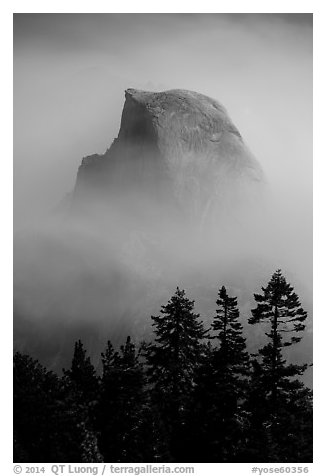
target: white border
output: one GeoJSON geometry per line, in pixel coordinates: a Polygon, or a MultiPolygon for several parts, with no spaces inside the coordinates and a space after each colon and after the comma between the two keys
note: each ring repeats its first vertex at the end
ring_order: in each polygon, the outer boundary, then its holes
{"type": "MultiPolygon", "coordinates": [[[[2,474],[12,474],[12,312],[12,145],[13,141],[12,120],[12,98],[13,88],[12,65],[12,12],[79,13],[114,12],[189,13],[314,13],[314,305],[315,325],[314,329],[315,393],[315,433],[313,470],[317,475],[325,473],[324,455],[325,407],[325,380],[324,351],[326,334],[325,329],[325,305],[324,300],[325,286],[324,251],[326,244],[325,224],[325,210],[326,202],[324,192],[326,179],[325,168],[326,155],[324,150],[325,122],[325,56],[326,44],[325,31],[326,27],[325,8],[322,1],[251,1],[242,2],[238,1],[200,2],[200,12],[197,3],[166,1],[161,3],[145,1],[130,2],[84,1],[28,1],[2,2],[0,15],[1,47],[1,90],[2,98],[1,119],[2,155],[1,159],[2,183],[0,189],[1,221],[1,301],[2,318],[1,369],[1,448],[2,460],[0,464],[2,474]]],[[[249,474],[252,465],[243,464],[214,465],[199,465],[196,474],[216,474],[216,469],[223,474],[249,474]]],[[[260,464],[265,467],[281,465],[260,464]]]]}

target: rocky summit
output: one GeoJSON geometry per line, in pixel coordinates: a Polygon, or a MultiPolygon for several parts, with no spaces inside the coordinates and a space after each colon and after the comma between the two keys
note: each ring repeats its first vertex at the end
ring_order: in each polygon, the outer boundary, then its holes
{"type": "Polygon", "coordinates": [[[219,102],[199,93],[177,89],[164,92],[149,92],[127,88],[119,133],[109,149],[102,155],[93,155],[84,158],[78,172],[77,181],[74,194],[74,198],[89,197],[89,193],[114,193],[115,200],[120,192],[124,196],[126,191],[138,193],[156,203],[169,203],[191,216],[214,220],[218,209],[237,206],[260,193],[264,179],[260,166],[245,144],[240,133],[230,119],[226,110],[219,102]]]}

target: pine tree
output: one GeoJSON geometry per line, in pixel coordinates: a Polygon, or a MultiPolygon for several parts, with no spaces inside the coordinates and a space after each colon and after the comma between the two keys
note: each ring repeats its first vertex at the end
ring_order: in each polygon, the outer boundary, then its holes
{"type": "MultiPolygon", "coordinates": [[[[248,375],[249,367],[249,356],[246,350],[246,341],[242,334],[244,329],[239,321],[239,311],[236,297],[229,297],[224,286],[219,291],[219,297],[216,302],[218,306],[212,325],[212,330],[218,332],[216,337],[219,342],[219,348],[216,354],[217,367],[223,372],[229,372],[236,379],[248,375]]],[[[241,385],[237,385],[234,389],[236,397],[240,396],[241,385]]]]}
{"type": "Polygon", "coordinates": [[[239,461],[244,438],[242,421],[243,417],[242,404],[246,394],[247,386],[247,378],[249,374],[249,356],[246,350],[246,343],[242,333],[243,329],[239,319],[239,313],[236,297],[229,297],[224,286],[219,291],[216,303],[218,307],[212,323],[211,342],[218,342],[217,346],[209,348],[205,359],[199,369],[194,401],[195,407],[192,413],[196,415],[197,425],[192,432],[196,438],[197,434],[201,434],[200,443],[194,446],[192,453],[197,455],[198,461],[222,462],[239,461]]]}
{"type": "Polygon", "coordinates": [[[243,416],[242,405],[248,386],[247,378],[249,374],[249,356],[246,350],[246,342],[243,336],[243,328],[239,320],[240,315],[236,297],[230,297],[223,285],[218,294],[216,314],[213,319],[212,330],[217,332],[216,338],[218,342],[218,347],[213,356],[213,366],[214,372],[213,379],[216,385],[216,396],[215,400],[216,412],[215,422],[216,426],[216,439],[218,448],[217,455],[220,461],[239,461],[244,440],[242,420],[243,416]]]}
{"type": "Polygon", "coordinates": [[[273,275],[266,288],[262,288],[263,294],[253,294],[257,303],[257,307],[252,310],[252,316],[249,320],[249,324],[256,324],[263,321],[267,322],[270,327],[269,331],[265,333],[269,341],[263,348],[259,350],[259,354],[262,358],[262,364],[264,373],[265,387],[270,397],[271,413],[275,411],[278,397],[284,387],[288,386],[288,378],[303,374],[308,365],[287,365],[282,353],[282,349],[297,343],[302,339],[302,335],[298,336],[297,333],[304,331],[305,327],[304,322],[307,318],[307,314],[301,306],[299,299],[292,286],[286,282],[286,278],[282,275],[281,270],[277,270],[273,275]],[[290,337],[284,339],[287,334],[290,337]]]}
{"type": "MultiPolygon", "coordinates": [[[[298,450],[294,451],[295,447],[300,445],[299,440],[302,436],[298,428],[309,427],[311,400],[311,394],[296,377],[302,375],[306,369],[307,365],[288,364],[283,354],[283,349],[300,342],[305,326],[304,322],[308,315],[303,309],[298,297],[293,288],[286,280],[279,269],[273,275],[267,286],[262,288],[262,294],[253,294],[258,305],[252,311],[252,316],[249,320],[250,325],[265,322],[270,327],[265,334],[268,340],[267,344],[258,351],[257,359],[254,363],[256,369],[255,379],[252,383],[248,407],[251,413],[251,425],[260,428],[260,440],[267,439],[268,445],[268,451],[264,454],[265,461],[298,461],[298,450]],[[258,404],[262,410],[258,415],[257,408],[258,404]]],[[[310,436],[306,440],[306,455],[308,451],[310,436]]],[[[255,447],[255,442],[250,443],[255,447]]]]}
{"type": "Polygon", "coordinates": [[[203,324],[199,319],[199,314],[194,313],[194,302],[186,298],[185,291],[178,288],[166,306],[162,306],[160,316],[152,316],[154,331],[156,337],[153,343],[148,346],[147,357],[149,380],[153,387],[153,402],[165,425],[165,430],[169,438],[170,451],[172,461],[182,458],[182,450],[183,431],[194,385],[195,372],[203,351],[203,340],[207,333],[204,329],[203,324]]]}
{"type": "Polygon", "coordinates": [[[101,354],[102,358],[103,372],[101,383],[99,405],[97,419],[100,436],[99,445],[104,457],[105,461],[124,462],[130,461],[135,462],[147,461],[151,459],[150,441],[145,445],[149,432],[146,418],[147,406],[144,372],[139,357],[139,353],[128,335],[125,345],[120,346],[120,353],[115,351],[109,340],[105,352],[101,354]]]}
{"type": "Polygon", "coordinates": [[[70,383],[74,386],[76,390],[80,395],[82,401],[91,402],[95,399],[98,392],[98,378],[94,367],[89,356],[86,356],[87,352],[84,348],[80,339],[75,344],[73,357],[71,367],[69,370],[64,370],[65,377],[69,379],[70,383]]]}
{"type": "Polygon", "coordinates": [[[81,340],[75,342],[73,357],[70,370],[64,370],[62,380],[61,378],[64,403],[62,414],[62,426],[76,445],[75,453],[70,454],[70,460],[77,460],[85,462],[100,462],[103,460],[98,448],[98,434],[95,428],[95,419],[98,405],[99,379],[81,340]]]}

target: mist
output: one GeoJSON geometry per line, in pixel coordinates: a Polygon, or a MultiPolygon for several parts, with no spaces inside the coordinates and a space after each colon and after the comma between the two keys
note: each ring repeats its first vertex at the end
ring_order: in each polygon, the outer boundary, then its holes
{"type": "Polygon", "coordinates": [[[76,172],[83,156],[104,152],[117,135],[124,98],[123,91],[129,87],[156,91],[180,88],[197,91],[217,99],[224,105],[269,178],[290,195],[295,193],[306,201],[309,215],[311,205],[312,173],[312,15],[236,14],[187,15],[117,14],[98,15],[94,14],[15,14],[14,19],[14,135],[15,225],[16,229],[48,212],[74,187],[76,172]]]}
{"type": "MultiPolygon", "coordinates": [[[[91,352],[98,354],[99,344],[111,337],[118,343],[130,333],[139,340],[149,335],[150,314],[156,314],[178,286],[185,288],[206,321],[213,315],[218,287],[225,285],[238,297],[244,320],[249,316],[253,292],[258,292],[278,267],[294,286],[311,318],[312,306],[312,15],[164,14],[14,14],[14,133],[15,327],[16,345],[40,356],[53,367],[67,359],[74,339],[84,337],[91,352]],[[129,86],[153,92],[179,88],[200,92],[221,101],[263,170],[265,190],[263,195],[233,206],[221,200],[213,223],[201,223],[202,210],[177,210],[168,203],[154,200],[153,195],[142,192],[127,178],[122,195],[113,191],[90,195],[79,201],[74,191],[77,171],[83,157],[96,153],[103,154],[118,134],[125,91],[129,86]]],[[[297,357],[311,358],[311,321],[297,357]]],[[[249,342],[252,347],[259,337],[250,328],[249,342]]]]}

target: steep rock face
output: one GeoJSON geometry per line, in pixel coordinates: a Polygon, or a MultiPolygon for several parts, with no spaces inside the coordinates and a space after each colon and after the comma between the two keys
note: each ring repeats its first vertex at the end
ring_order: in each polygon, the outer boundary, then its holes
{"type": "Polygon", "coordinates": [[[157,93],[126,89],[125,100],[118,137],[104,155],[95,155],[84,158],[79,169],[75,191],[75,198],[86,196],[90,193],[104,192],[124,195],[128,191],[135,191],[145,197],[149,194],[151,200],[168,203],[193,217],[204,219],[216,216],[216,207],[221,208],[221,200],[227,206],[232,207],[254,197],[260,192],[263,181],[263,173],[258,163],[246,146],[239,132],[230,119],[224,107],[216,101],[204,95],[184,90],[174,90],[157,93]]]}

